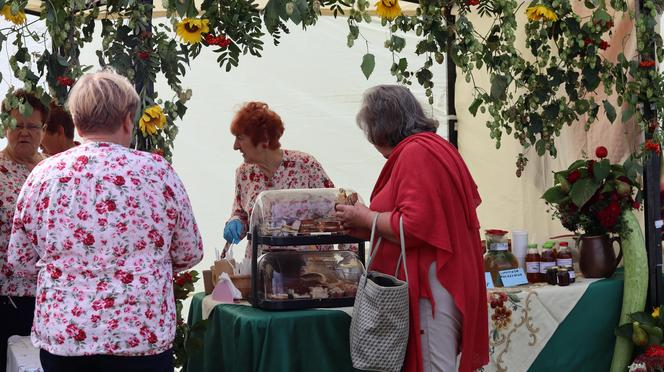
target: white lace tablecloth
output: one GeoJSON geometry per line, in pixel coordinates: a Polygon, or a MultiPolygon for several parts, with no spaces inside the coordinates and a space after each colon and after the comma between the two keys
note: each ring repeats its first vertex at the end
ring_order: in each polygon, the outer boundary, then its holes
{"type": "Polygon", "coordinates": [[[568,314],[572,310],[591,284],[600,279],[587,279],[578,276],[576,282],[566,287],[554,286],[541,283],[521,287],[492,289],[488,291],[489,317],[490,364],[484,367],[484,371],[513,372],[522,372],[527,371],[558,327],[568,314]]]}
{"type": "Polygon", "coordinates": [[[43,372],[40,362],[39,353],[39,349],[35,348],[32,344],[29,336],[17,336],[16,335],[9,337],[8,342],[6,372],[43,372]]]}

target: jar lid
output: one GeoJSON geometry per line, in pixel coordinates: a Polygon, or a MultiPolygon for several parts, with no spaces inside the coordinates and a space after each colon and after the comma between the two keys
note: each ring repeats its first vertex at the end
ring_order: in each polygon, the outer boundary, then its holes
{"type": "Polygon", "coordinates": [[[538,244],[534,243],[530,243],[532,244],[528,244],[527,246],[530,250],[530,248],[535,248],[535,250],[538,246],[538,244]]]}
{"type": "Polygon", "coordinates": [[[567,242],[563,242],[565,241],[561,242],[560,241],[559,246],[563,247],[561,246],[569,246],[569,243],[567,242]]]}
{"type": "Polygon", "coordinates": [[[552,271],[558,271],[559,267],[557,266],[551,266],[547,268],[547,272],[552,271]]]}
{"type": "Polygon", "coordinates": [[[559,268],[558,267],[558,272],[567,272],[568,270],[567,266],[563,266],[559,268]]]}

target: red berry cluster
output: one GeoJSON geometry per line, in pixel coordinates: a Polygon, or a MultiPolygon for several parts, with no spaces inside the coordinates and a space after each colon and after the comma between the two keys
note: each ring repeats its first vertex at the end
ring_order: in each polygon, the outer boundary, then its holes
{"type": "Polygon", "coordinates": [[[65,76],[59,76],[55,79],[57,80],[57,84],[61,86],[73,86],[75,82],[72,78],[65,76]]]}
{"type": "Polygon", "coordinates": [[[217,37],[211,34],[206,34],[205,36],[205,40],[208,45],[216,45],[222,47],[226,47],[231,44],[231,40],[229,39],[224,36],[219,36],[217,37]]]}

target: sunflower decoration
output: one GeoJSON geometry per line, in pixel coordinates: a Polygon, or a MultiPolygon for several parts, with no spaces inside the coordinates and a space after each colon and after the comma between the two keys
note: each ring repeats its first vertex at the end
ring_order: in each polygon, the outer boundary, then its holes
{"type": "Polygon", "coordinates": [[[25,13],[21,11],[17,11],[16,13],[12,13],[12,8],[10,5],[6,4],[0,9],[0,13],[9,21],[15,24],[16,25],[21,25],[25,23],[26,22],[26,18],[25,13]]]}
{"type": "Polygon", "coordinates": [[[376,3],[376,12],[380,17],[385,19],[392,20],[401,15],[401,9],[398,0],[381,0],[376,3]]]}
{"type": "Polygon", "coordinates": [[[544,5],[534,5],[526,9],[526,14],[529,20],[534,21],[538,21],[543,19],[550,21],[557,21],[558,17],[554,11],[550,8],[544,5]]]}
{"type": "Polygon", "coordinates": [[[166,117],[163,112],[159,105],[152,105],[154,106],[147,107],[144,112],[139,121],[139,128],[143,135],[154,135],[159,129],[163,128],[166,122],[166,117]]]}
{"type": "Polygon", "coordinates": [[[176,32],[178,36],[182,39],[184,43],[191,44],[195,44],[200,43],[202,39],[202,35],[209,32],[208,21],[207,19],[189,18],[184,18],[177,24],[176,28],[176,32]]]}

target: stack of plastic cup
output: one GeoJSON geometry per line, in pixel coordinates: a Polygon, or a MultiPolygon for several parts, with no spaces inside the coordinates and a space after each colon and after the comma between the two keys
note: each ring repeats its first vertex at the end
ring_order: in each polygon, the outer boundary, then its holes
{"type": "Polygon", "coordinates": [[[512,233],[512,254],[516,257],[520,267],[523,268],[525,267],[525,257],[527,254],[528,236],[528,232],[525,230],[513,230],[512,233]]]}

